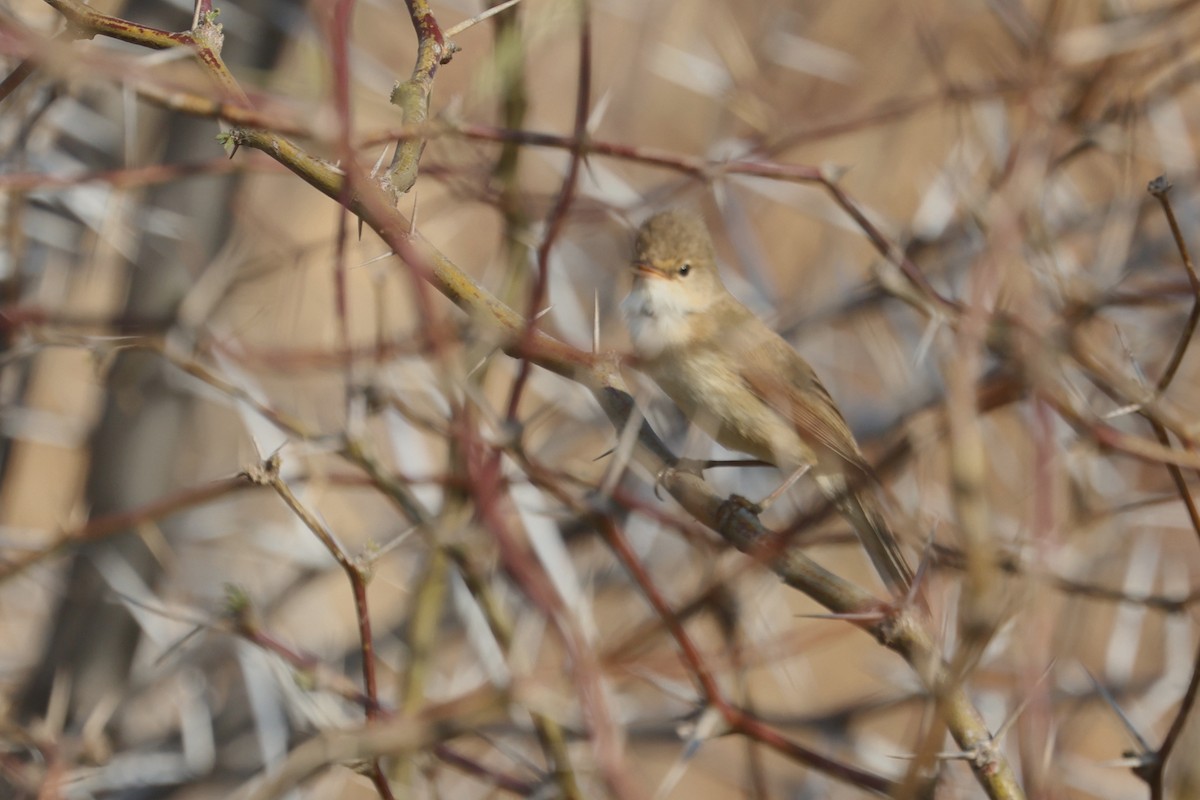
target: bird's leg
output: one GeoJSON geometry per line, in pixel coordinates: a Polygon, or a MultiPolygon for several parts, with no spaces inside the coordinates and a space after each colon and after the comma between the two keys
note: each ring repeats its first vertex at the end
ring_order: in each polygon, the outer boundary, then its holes
{"type": "MultiPolygon", "coordinates": [[[[661,500],[660,488],[671,474],[679,472],[701,476],[705,470],[720,467],[771,467],[772,463],[757,459],[713,460],[679,458],[672,464],[663,467],[656,475],[654,487],[655,496],[661,500]]],[[[768,498],[773,500],[775,495],[789,488],[795,481],[809,467],[805,467],[768,498]]]]}
{"type": "Polygon", "coordinates": [[[760,510],[760,512],[765,511],[783,494],[787,491],[805,474],[811,469],[811,464],[804,464],[793,471],[780,486],[775,489],[761,501],[756,504],[760,510]]]}

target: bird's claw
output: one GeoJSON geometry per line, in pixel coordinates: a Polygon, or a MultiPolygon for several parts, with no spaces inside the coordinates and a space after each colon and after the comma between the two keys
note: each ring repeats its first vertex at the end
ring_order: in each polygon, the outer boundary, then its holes
{"type": "Polygon", "coordinates": [[[662,500],[660,490],[665,482],[676,473],[682,473],[702,476],[707,462],[694,459],[682,458],[677,460],[672,464],[664,466],[655,476],[654,493],[657,499],[662,500]]]}
{"type": "Polygon", "coordinates": [[[744,510],[756,516],[762,515],[764,509],[762,505],[741,495],[733,494],[724,502],[734,508],[731,510],[744,510]]]}
{"type": "Polygon", "coordinates": [[[719,505],[716,516],[719,527],[725,527],[733,516],[741,512],[745,512],[757,517],[763,512],[762,506],[741,495],[733,494],[719,505]]]}

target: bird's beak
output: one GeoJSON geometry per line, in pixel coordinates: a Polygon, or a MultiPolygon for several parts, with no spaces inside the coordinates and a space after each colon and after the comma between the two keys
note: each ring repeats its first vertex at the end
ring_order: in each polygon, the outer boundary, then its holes
{"type": "Polygon", "coordinates": [[[632,265],[636,275],[641,277],[658,278],[664,277],[661,272],[648,263],[635,261],[632,265]]]}

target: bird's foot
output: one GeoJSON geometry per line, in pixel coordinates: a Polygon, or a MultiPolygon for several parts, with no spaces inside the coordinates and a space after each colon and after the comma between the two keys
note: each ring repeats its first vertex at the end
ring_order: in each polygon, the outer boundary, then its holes
{"type": "Polygon", "coordinates": [[[719,526],[723,528],[728,524],[735,515],[742,513],[748,513],[757,518],[763,512],[763,508],[758,504],[741,495],[733,494],[719,505],[716,515],[716,520],[719,526]]]}
{"type": "Polygon", "coordinates": [[[682,473],[702,476],[708,462],[703,460],[680,458],[670,465],[663,467],[656,475],[654,487],[655,497],[661,500],[660,490],[666,481],[678,473],[682,473]]]}

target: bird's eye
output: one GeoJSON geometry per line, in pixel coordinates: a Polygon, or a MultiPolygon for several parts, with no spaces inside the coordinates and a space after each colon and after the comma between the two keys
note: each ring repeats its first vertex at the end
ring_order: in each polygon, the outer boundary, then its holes
{"type": "Polygon", "coordinates": [[[691,266],[689,262],[685,262],[679,266],[677,272],[681,277],[685,277],[689,274],[691,270],[691,266]]]}

